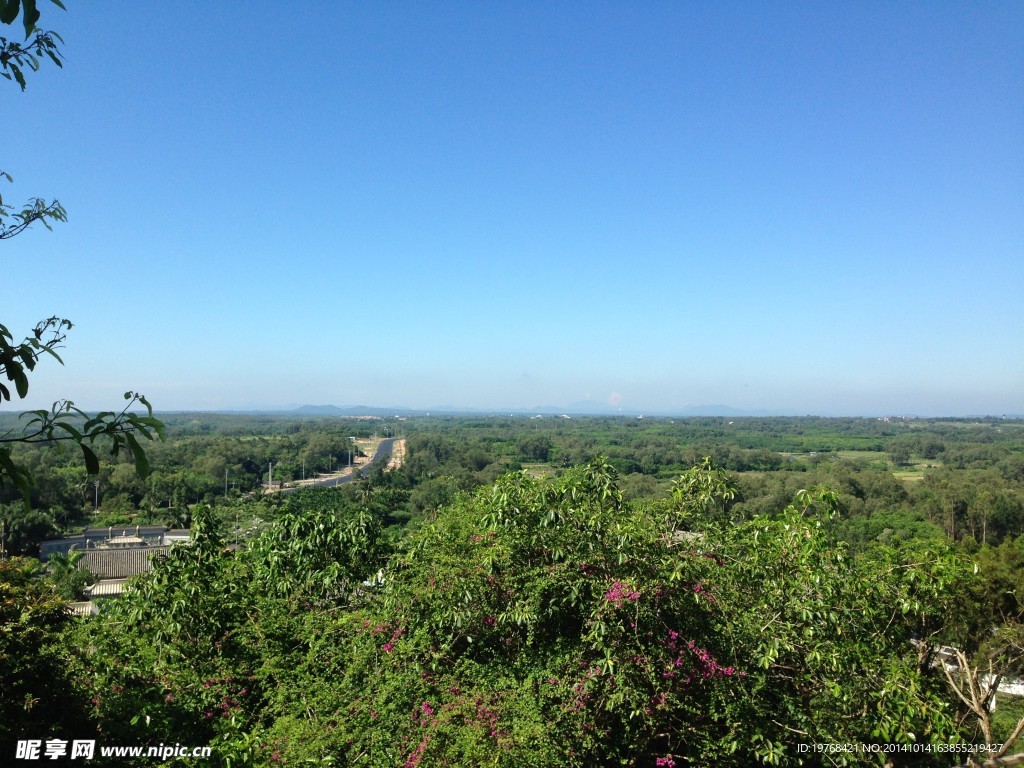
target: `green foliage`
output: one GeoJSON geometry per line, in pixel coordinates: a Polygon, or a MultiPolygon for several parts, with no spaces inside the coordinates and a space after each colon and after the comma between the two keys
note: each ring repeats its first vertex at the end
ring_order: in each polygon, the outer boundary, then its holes
{"type": "Polygon", "coordinates": [[[371,765],[418,764],[576,765],[657,754],[701,717],[701,692],[734,671],[718,665],[708,650],[693,641],[712,606],[702,598],[698,573],[709,565],[705,558],[679,558],[661,522],[635,513],[623,505],[611,468],[599,459],[549,485],[516,473],[471,497],[462,495],[410,538],[406,552],[386,571],[380,597],[359,614],[334,620],[292,674],[302,683],[277,680],[281,713],[265,736],[294,760],[331,754],[345,764],[364,759],[371,765]],[[293,703],[298,690],[317,717],[306,725],[293,703]],[[329,687],[311,684],[320,675],[332,681],[329,687]]]}
{"type": "MultiPolygon", "coordinates": [[[[2,194],[0,194],[0,240],[8,239],[19,234],[37,221],[41,223],[48,229],[52,229],[51,222],[65,222],[67,218],[66,211],[58,201],[54,200],[48,203],[40,198],[32,198],[18,209],[4,202],[2,194]]],[[[14,181],[9,173],[0,171],[0,177],[8,183],[14,181]]],[[[3,56],[2,49],[4,45],[0,37],[0,61],[3,56]]]]}
{"type": "Polygon", "coordinates": [[[973,585],[969,613],[961,609],[967,619],[973,623],[973,635],[983,638],[986,628],[1003,624],[1024,623],[1024,540],[1004,541],[998,547],[984,546],[972,556],[979,569],[979,578],[973,585]]]}
{"type": "Polygon", "coordinates": [[[57,532],[57,528],[51,515],[36,509],[26,509],[23,503],[0,505],[0,535],[2,535],[2,548],[5,554],[23,555],[38,554],[38,542],[54,536],[57,532]]]}
{"type": "Polygon", "coordinates": [[[678,513],[682,519],[695,516],[705,520],[720,520],[726,516],[730,506],[737,494],[736,483],[720,468],[715,466],[709,456],[700,464],[685,472],[673,482],[672,495],[676,503],[678,513]]]}
{"type": "Polygon", "coordinates": [[[107,734],[128,743],[177,743],[214,744],[219,757],[248,755],[246,735],[258,713],[269,707],[264,697],[278,690],[278,677],[287,678],[322,624],[319,612],[330,611],[335,600],[352,599],[364,579],[381,566],[376,522],[359,513],[348,514],[331,503],[332,491],[298,493],[289,500],[287,511],[242,553],[225,546],[210,511],[202,506],[193,511],[191,544],[173,547],[165,559],[157,562],[152,573],[137,579],[128,593],[107,606],[99,618],[77,627],[71,644],[90,651],[79,659],[76,676],[82,683],[82,696],[94,702],[93,715],[107,734]]]}
{"type": "Polygon", "coordinates": [[[108,737],[126,743],[210,743],[222,721],[229,725],[248,706],[247,647],[236,638],[239,625],[245,620],[250,605],[246,577],[212,525],[209,510],[196,509],[190,544],[173,547],[164,559],[156,561],[152,573],[136,578],[126,595],[105,605],[99,618],[76,627],[68,639],[79,652],[74,674],[83,698],[92,702],[92,715],[108,737]]]}
{"type": "MultiPolygon", "coordinates": [[[[801,467],[731,476],[709,459],[677,476],[669,498],[626,500],[611,458],[560,470],[566,450],[586,452],[598,446],[596,423],[553,424],[546,479],[513,472],[481,487],[485,476],[515,463],[521,441],[543,429],[532,422],[520,431],[479,418],[465,441],[455,420],[442,421],[442,433],[409,440],[408,466],[347,488],[233,499],[212,512],[196,508],[197,542],[164,562],[125,596],[66,636],[96,723],[123,743],[190,741],[214,746],[220,764],[503,765],[801,764],[800,743],[945,743],[977,736],[933,660],[938,645],[963,646],[981,662],[1011,633],[1021,563],[1018,550],[975,544],[969,560],[936,527],[954,499],[957,529],[1009,538],[1018,490],[997,463],[983,468],[935,471],[913,484],[893,479],[881,450],[866,459],[827,456],[800,459],[801,467]],[[215,535],[214,522],[241,533],[237,552],[215,535]],[[416,509],[415,526],[398,527],[416,509]]],[[[160,469],[140,484],[127,464],[100,467],[111,493],[154,495],[163,511],[184,514],[194,499],[224,492],[224,471],[256,479],[259,466],[297,456],[312,433],[355,434],[355,424],[256,418],[245,424],[206,415],[176,417],[150,459],[160,469]]],[[[600,429],[619,430],[637,446],[666,425],[626,426],[602,419],[600,429]]],[[[81,480],[69,465],[52,475],[70,488],[81,480]]],[[[828,424],[815,420],[806,429],[824,441],[828,424]]],[[[943,764],[924,752],[908,764],[943,764]]],[[[946,446],[969,444],[941,432],[946,446]]],[[[731,461],[753,457],[720,450],[731,461]]],[[[791,420],[787,440],[804,421],[791,420]]]]}
{"type": "MultiPolygon", "coordinates": [[[[21,14],[26,43],[19,43],[0,36],[0,75],[7,79],[16,81],[24,92],[26,85],[23,68],[27,67],[33,71],[38,71],[41,58],[45,56],[58,67],[62,67],[61,54],[58,43],[63,44],[63,40],[57,33],[37,30],[36,25],[41,15],[36,0],[0,0],[0,23],[12,25],[21,14]]],[[[0,223],[0,239],[9,236],[6,229],[0,223]]],[[[61,0],[50,0],[63,10],[65,8],[61,0]]],[[[64,210],[55,202],[56,209],[61,216],[64,210]]],[[[0,200],[0,210],[4,209],[0,200]]]]}
{"type": "MultiPolygon", "coordinates": [[[[34,33],[34,37],[30,42],[22,43],[0,36],[0,76],[18,83],[23,92],[27,87],[24,72],[25,66],[33,71],[38,71],[41,60],[44,56],[59,67],[63,66],[59,44],[63,44],[63,40],[57,32],[37,30],[33,27],[29,28],[27,21],[30,16],[26,15],[26,41],[34,33]]],[[[51,210],[47,215],[58,217],[62,210],[51,210]]],[[[6,231],[0,234],[0,238],[7,236],[6,231]]],[[[59,209],[59,205],[55,202],[53,208],[59,209]]],[[[51,0],[57,4],[59,0],[51,0]]],[[[9,4],[11,0],[4,0],[9,4]]]]}
{"type": "MultiPolygon", "coordinates": [[[[0,23],[11,25],[21,13],[26,39],[32,34],[41,14],[37,7],[36,0],[1,0],[0,5],[0,23]]],[[[59,0],[50,0],[57,6],[64,10],[64,4],[59,0]]]]}
{"type": "Polygon", "coordinates": [[[383,549],[380,520],[364,509],[345,510],[336,491],[325,489],[310,489],[290,495],[283,513],[249,548],[248,557],[252,560],[256,588],[260,593],[274,597],[301,596],[306,599],[337,601],[347,599],[364,580],[372,576],[383,564],[383,549]]]}
{"type": "MultiPolygon", "coordinates": [[[[97,475],[100,466],[96,450],[104,442],[109,455],[115,459],[124,449],[130,451],[133,457],[137,474],[143,478],[150,472],[149,462],[137,436],[150,440],[163,437],[163,423],[153,416],[152,407],[143,395],[129,391],[123,395],[127,403],[120,412],[106,411],[91,415],[76,407],[69,401],[56,402],[50,410],[36,410],[25,413],[23,429],[19,433],[8,432],[0,436],[0,489],[8,481],[21,491],[27,508],[34,481],[34,477],[14,460],[10,447],[10,443],[51,445],[64,441],[72,442],[81,449],[88,474],[97,475]],[[146,407],[146,416],[130,410],[136,404],[146,407]]],[[[27,393],[27,380],[22,387],[23,371],[12,372],[4,367],[7,361],[0,358],[0,370],[17,379],[19,395],[27,393]]],[[[0,399],[11,394],[0,386],[0,399]]],[[[5,352],[0,343],[0,357],[5,352]]]]}
{"type": "Polygon", "coordinates": [[[861,556],[852,556],[829,535],[828,514],[835,511],[834,493],[799,494],[796,503],[775,519],[758,518],[742,524],[706,529],[701,548],[722,560],[716,596],[721,606],[717,631],[729,639],[736,665],[745,672],[722,705],[729,720],[748,725],[736,731],[735,749],[751,749],[757,760],[774,764],[795,764],[800,743],[942,743],[957,737],[952,709],[944,700],[942,687],[922,670],[921,658],[912,640],[932,644],[942,637],[958,595],[963,595],[971,573],[969,563],[947,546],[924,543],[904,550],[879,545],[861,556]]]}
{"type": "MultiPolygon", "coordinates": [[[[66,331],[71,329],[72,323],[56,316],[37,324],[32,334],[19,344],[14,344],[12,335],[5,326],[0,325],[0,368],[9,380],[15,384],[19,398],[24,398],[28,392],[29,383],[27,373],[33,370],[41,357],[46,354],[62,362],[55,350],[62,344],[66,337],[66,331]]],[[[0,384],[0,402],[11,400],[11,391],[6,385],[0,384]]]]}
{"type": "Polygon", "coordinates": [[[13,740],[28,734],[47,734],[62,728],[68,732],[83,733],[84,718],[76,697],[72,695],[59,633],[70,619],[65,603],[50,582],[38,578],[38,562],[15,558],[0,561],[0,747],[7,756],[13,754],[13,740]]]}
{"type": "Polygon", "coordinates": [[[1003,743],[1013,734],[1020,721],[1024,718],[1024,699],[1017,697],[1000,697],[996,710],[992,715],[991,723],[993,742],[998,744],[1003,743]]]}
{"type": "Polygon", "coordinates": [[[68,601],[76,601],[82,599],[86,585],[95,581],[95,576],[86,571],[78,569],[77,565],[84,555],[81,551],[73,551],[67,554],[61,553],[54,553],[47,559],[48,576],[61,598],[68,601]]]}
{"type": "MultiPolygon", "coordinates": [[[[395,765],[645,765],[691,761],[729,765],[798,764],[800,742],[943,742],[957,738],[953,713],[911,639],[942,637],[950,607],[969,576],[968,564],[946,548],[877,549],[853,557],[828,534],[837,499],[827,491],[804,492],[779,518],[727,524],[693,515],[701,533],[681,538],[660,506],[624,504],[610,465],[600,458],[553,481],[512,474],[473,495],[460,495],[415,533],[357,607],[303,613],[292,599],[264,603],[264,620],[245,631],[269,658],[255,674],[267,706],[248,732],[228,742],[233,752],[259,762],[275,756],[290,763],[331,758],[338,764],[395,765]]],[[[707,463],[676,485],[673,506],[692,511],[726,495],[728,480],[707,463]]]]}

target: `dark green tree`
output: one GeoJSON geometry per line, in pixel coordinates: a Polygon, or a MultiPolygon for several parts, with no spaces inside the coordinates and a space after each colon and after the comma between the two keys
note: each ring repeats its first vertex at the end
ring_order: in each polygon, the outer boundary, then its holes
{"type": "Polygon", "coordinates": [[[38,561],[14,558],[0,561],[0,753],[5,761],[13,759],[15,739],[62,732],[88,734],[82,701],[72,694],[65,649],[59,632],[71,621],[65,602],[51,582],[39,578],[38,561]]]}

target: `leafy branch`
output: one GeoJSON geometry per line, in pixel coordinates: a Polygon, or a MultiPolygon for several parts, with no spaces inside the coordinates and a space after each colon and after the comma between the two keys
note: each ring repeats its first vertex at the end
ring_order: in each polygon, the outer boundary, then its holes
{"type": "Polygon", "coordinates": [[[39,443],[53,444],[65,441],[75,442],[82,451],[88,474],[99,474],[99,458],[96,450],[100,443],[109,442],[109,454],[114,458],[123,450],[131,451],[137,474],[145,478],[151,470],[144,450],[139,441],[139,436],[149,440],[164,438],[164,424],[153,416],[152,406],[142,394],[129,391],[123,395],[128,402],[120,412],[105,411],[92,415],[77,407],[70,401],[58,401],[48,410],[43,409],[24,412],[21,417],[27,418],[24,432],[16,435],[9,433],[0,436],[0,488],[6,478],[22,492],[28,504],[28,496],[33,485],[33,477],[13,461],[10,449],[3,444],[18,443],[28,444],[39,443]],[[146,410],[145,415],[132,410],[135,405],[143,405],[146,410]]]}
{"type": "MultiPolygon", "coordinates": [[[[26,85],[23,69],[27,68],[37,72],[43,57],[50,59],[57,67],[62,68],[61,54],[58,45],[64,42],[57,32],[37,30],[36,25],[41,15],[36,6],[36,0],[0,0],[0,23],[11,25],[22,11],[22,21],[25,32],[25,43],[20,43],[0,36],[0,75],[9,80],[15,80],[24,92],[26,85]]],[[[66,10],[61,0],[50,0],[62,10],[66,10]]]]}
{"type": "MultiPolygon", "coordinates": [[[[98,444],[109,441],[111,455],[115,456],[123,450],[131,451],[138,475],[145,477],[149,472],[149,464],[138,437],[163,439],[163,423],[153,416],[152,407],[143,394],[128,391],[123,396],[128,402],[120,412],[105,411],[92,415],[77,407],[69,400],[58,401],[48,410],[32,410],[21,415],[26,420],[21,433],[8,432],[0,435],[0,488],[8,481],[22,492],[27,507],[31,489],[34,484],[32,475],[14,461],[9,444],[55,443],[72,440],[81,448],[88,473],[95,475],[99,472],[98,444]],[[132,410],[137,404],[146,408],[145,416],[132,410]]],[[[29,374],[45,354],[64,364],[56,350],[62,346],[72,325],[69,320],[54,316],[39,323],[21,343],[15,345],[13,335],[5,326],[0,325],[0,372],[12,383],[19,399],[26,397],[29,389],[29,374]]],[[[13,393],[8,385],[0,382],[0,403],[12,400],[13,393]]]]}
{"type": "MultiPolygon", "coordinates": [[[[111,456],[116,456],[123,450],[131,451],[138,474],[143,477],[149,473],[149,464],[138,437],[163,439],[163,423],[153,417],[152,407],[143,395],[129,391],[125,393],[126,406],[120,412],[106,411],[91,416],[68,400],[55,402],[51,409],[30,411],[21,416],[27,420],[20,434],[7,433],[0,436],[0,489],[9,481],[22,492],[27,507],[34,482],[30,472],[15,462],[9,445],[13,443],[54,443],[71,440],[81,448],[88,473],[96,475],[100,470],[96,449],[100,442],[109,442],[111,456]],[[131,409],[137,405],[145,406],[146,414],[142,416],[131,409]]],[[[64,42],[58,33],[36,29],[40,14],[36,0],[0,0],[0,23],[11,26],[21,17],[26,39],[22,43],[0,36],[0,76],[17,81],[23,91],[27,88],[23,70],[38,71],[41,61],[47,58],[62,69],[60,47],[64,42]]],[[[13,385],[19,399],[26,398],[29,387],[29,374],[45,354],[64,364],[56,350],[61,347],[72,325],[70,321],[54,316],[38,324],[32,334],[16,345],[8,328],[0,324],[0,371],[13,385]]],[[[33,198],[19,208],[6,204],[0,193],[0,240],[16,237],[37,221],[51,230],[51,223],[67,221],[66,211],[59,202],[33,198]]],[[[11,387],[0,382],[0,403],[13,400],[11,387]]],[[[12,182],[11,175],[0,170],[0,181],[12,182]]],[[[50,0],[55,5],[65,10],[62,0],[50,0]]]]}
{"type": "Polygon", "coordinates": [[[27,46],[0,36],[0,75],[9,80],[14,79],[20,86],[23,92],[26,88],[26,82],[23,71],[26,66],[33,71],[38,71],[42,57],[48,58],[59,67],[63,67],[58,43],[64,42],[58,33],[50,31],[37,31],[34,39],[27,46]]]}
{"type": "MultiPolygon", "coordinates": [[[[45,354],[64,364],[55,350],[63,345],[67,331],[73,327],[71,321],[54,316],[37,324],[31,336],[26,337],[20,344],[14,346],[12,333],[0,323],[0,372],[4,373],[9,381],[14,383],[19,398],[25,398],[29,388],[27,372],[33,371],[39,359],[45,354]]],[[[0,403],[11,400],[11,390],[4,384],[0,382],[0,403]]]]}
{"type": "MultiPolygon", "coordinates": [[[[66,222],[67,218],[66,211],[56,198],[48,203],[40,198],[32,198],[18,211],[12,206],[5,204],[0,193],[0,240],[9,239],[19,234],[37,221],[42,223],[48,230],[52,229],[51,222],[66,222]],[[15,223],[7,224],[6,219],[13,219],[15,223]]],[[[13,179],[9,174],[0,170],[0,178],[5,179],[9,184],[13,179]]]]}

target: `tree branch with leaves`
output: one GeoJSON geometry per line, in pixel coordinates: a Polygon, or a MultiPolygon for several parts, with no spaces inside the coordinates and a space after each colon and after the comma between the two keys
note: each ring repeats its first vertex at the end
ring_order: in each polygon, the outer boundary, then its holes
{"type": "MultiPolygon", "coordinates": [[[[30,472],[16,461],[12,452],[13,444],[56,444],[70,440],[80,447],[89,474],[99,474],[98,452],[103,445],[114,458],[124,451],[131,452],[138,475],[146,476],[150,466],[138,438],[163,438],[163,424],[153,416],[152,407],[143,394],[129,391],[123,395],[127,403],[120,411],[107,411],[91,414],[75,406],[72,400],[58,400],[50,409],[35,410],[22,414],[23,427],[0,435],[0,489],[10,482],[21,491],[27,508],[34,483],[30,472]],[[145,407],[145,413],[138,412],[136,406],[145,407]]],[[[40,322],[24,340],[16,343],[14,335],[5,325],[0,324],[0,404],[27,397],[29,389],[29,376],[43,357],[49,356],[64,364],[56,350],[62,347],[72,323],[57,315],[40,322]]],[[[62,67],[59,45],[64,42],[58,34],[36,29],[40,15],[36,0],[0,0],[0,23],[11,25],[20,17],[25,31],[25,44],[0,37],[0,73],[9,80],[13,79],[25,90],[24,69],[37,71],[43,56],[62,67]]],[[[6,240],[21,234],[37,221],[50,230],[52,222],[66,222],[66,211],[57,199],[48,202],[41,198],[33,198],[20,207],[8,205],[0,194],[0,240],[6,240]]],[[[0,171],[0,180],[12,181],[10,174],[0,171]]],[[[61,0],[50,0],[63,10],[61,0]]]]}
{"type": "MultiPolygon", "coordinates": [[[[23,92],[26,88],[24,68],[37,72],[44,57],[49,59],[59,68],[63,67],[59,45],[64,41],[57,32],[38,30],[36,25],[41,15],[35,0],[0,0],[0,23],[9,25],[15,22],[20,14],[25,32],[25,40],[20,43],[0,36],[0,75],[9,80],[15,80],[20,86],[23,92]]],[[[59,7],[65,9],[61,0],[50,0],[59,7]]]]}

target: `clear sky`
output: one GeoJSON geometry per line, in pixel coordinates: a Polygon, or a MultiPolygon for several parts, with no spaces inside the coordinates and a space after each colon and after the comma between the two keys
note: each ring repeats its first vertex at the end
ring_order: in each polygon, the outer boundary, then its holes
{"type": "Polygon", "coordinates": [[[590,401],[655,412],[715,402],[735,408],[834,415],[1024,413],[1024,2],[508,2],[67,2],[67,12],[43,2],[41,25],[63,35],[66,63],[31,75],[27,92],[0,80],[7,201],[57,196],[70,218],[51,233],[39,227],[0,245],[0,320],[21,338],[41,318],[57,313],[76,322],[63,354],[66,365],[41,364],[24,407],[42,407],[63,396],[89,408],[113,408],[127,388],[144,392],[159,410],[283,407],[307,404],[511,409],[590,401]]]}

